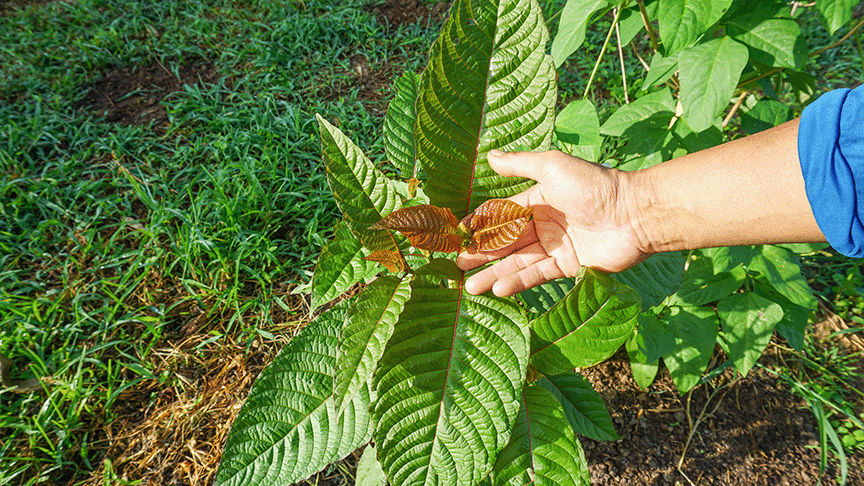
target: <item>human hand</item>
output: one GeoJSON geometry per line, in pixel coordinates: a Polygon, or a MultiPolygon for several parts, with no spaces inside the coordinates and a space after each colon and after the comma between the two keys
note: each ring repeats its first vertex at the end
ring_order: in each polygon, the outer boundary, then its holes
{"type": "Polygon", "coordinates": [[[640,244],[626,199],[622,195],[624,173],[573,157],[557,151],[508,153],[490,151],[488,158],[491,167],[501,176],[520,176],[532,179],[539,183],[509,199],[534,210],[533,220],[517,241],[503,249],[471,255],[464,253],[457,258],[457,264],[464,270],[474,269],[490,261],[504,259],[470,277],[464,285],[469,293],[478,294],[491,290],[497,296],[508,296],[558,278],[575,276],[582,265],[606,272],[618,272],[634,266],[649,256],[640,244]]]}

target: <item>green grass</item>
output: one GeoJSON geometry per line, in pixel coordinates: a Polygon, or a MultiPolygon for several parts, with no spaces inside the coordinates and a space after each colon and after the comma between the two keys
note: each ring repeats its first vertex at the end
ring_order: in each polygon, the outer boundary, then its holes
{"type": "Polygon", "coordinates": [[[381,160],[380,123],[354,89],[329,102],[321,98],[322,87],[349,80],[348,69],[351,56],[362,52],[373,67],[391,61],[401,69],[419,69],[439,26],[421,23],[389,32],[362,8],[366,1],[155,2],[127,0],[85,0],[28,7],[0,20],[0,353],[16,363],[13,378],[52,377],[44,392],[25,395],[0,393],[0,484],[73,484],[101,465],[106,438],[100,428],[116,419],[117,397],[148,379],[169,387],[177,378],[157,371],[154,348],[189,332],[206,333],[215,342],[228,336],[250,345],[256,337],[270,338],[282,328],[292,286],[307,280],[316,256],[339,216],[321,168],[315,112],[336,121],[376,160],[381,160]],[[164,99],[170,119],[167,131],[106,123],[75,105],[85,95],[82,87],[113,67],[160,62],[175,71],[183,59],[203,59],[217,66],[219,82],[189,87],[164,99]]]}

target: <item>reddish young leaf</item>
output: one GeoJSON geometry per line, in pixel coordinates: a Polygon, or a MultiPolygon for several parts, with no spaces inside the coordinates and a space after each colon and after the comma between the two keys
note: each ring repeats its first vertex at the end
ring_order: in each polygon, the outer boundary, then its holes
{"type": "Polygon", "coordinates": [[[414,248],[447,253],[460,251],[464,248],[463,241],[468,235],[459,228],[460,223],[449,209],[428,205],[419,205],[400,209],[391,213],[380,221],[369,228],[374,229],[388,229],[397,230],[407,237],[414,248]]]}
{"type": "Polygon", "coordinates": [[[387,270],[392,273],[400,272],[405,270],[407,266],[403,256],[400,251],[386,249],[382,250],[376,251],[365,257],[362,259],[383,264],[387,270]]]}
{"type": "Polygon", "coordinates": [[[492,199],[485,202],[480,206],[468,217],[463,220],[468,226],[472,232],[471,243],[467,250],[469,254],[474,254],[480,251],[487,251],[500,249],[515,241],[521,234],[527,226],[533,215],[533,209],[524,207],[512,201],[501,199],[492,199]]]}

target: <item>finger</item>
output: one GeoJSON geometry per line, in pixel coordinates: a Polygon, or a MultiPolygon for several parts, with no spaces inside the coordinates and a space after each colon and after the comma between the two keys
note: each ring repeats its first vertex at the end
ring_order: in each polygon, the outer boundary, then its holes
{"type": "Polygon", "coordinates": [[[498,281],[511,275],[516,274],[533,264],[547,257],[538,242],[525,248],[490,267],[485,269],[470,277],[465,283],[465,289],[470,293],[475,295],[483,293],[491,289],[498,281]]]}
{"type": "Polygon", "coordinates": [[[495,295],[501,297],[505,297],[510,296],[536,286],[543,284],[556,279],[565,277],[566,275],[557,264],[556,260],[551,257],[547,257],[528,266],[522,270],[514,274],[509,275],[499,280],[493,284],[492,290],[495,295]]]}
{"type": "Polygon", "coordinates": [[[516,176],[529,178],[539,182],[544,182],[560,164],[567,163],[569,156],[559,151],[535,152],[504,152],[497,150],[493,150],[488,153],[487,158],[492,169],[500,175],[508,177],[516,176]]]}
{"type": "Polygon", "coordinates": [[[468,271],[483,265],[491,261],[497,260],[507,256],[537,242],[538,240],[533,222],[533,220],[523,232],[516,241],[505,247],[498,250],[477,253],[471,254],[464,252],[457,256],[456,265],[464,271],[468,271]]]}

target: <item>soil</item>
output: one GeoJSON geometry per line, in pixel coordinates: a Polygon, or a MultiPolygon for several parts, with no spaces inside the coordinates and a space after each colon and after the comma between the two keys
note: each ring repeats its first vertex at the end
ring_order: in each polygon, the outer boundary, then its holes
{"type": "MultiPolygon", "coordinates": [[[[689,396],[680,396],[668,375],[664,374],[646,390],[640,390],[632,378],[626,353],[620,353],[606,363],[583,371],[596,390],[603,396],[621,440],[613,442],[601,442],[581,438],[594,485],[638,485],[653,486],[685,484],[736,486],[800,486],[817,484],[820,476],[819,432],[813,415],[804,400],[795,396],[775,377],[763,369],[754,368],[746,378],[731,383],[728,375],[718,378],[727,382],[709,402],[712,388],[703,384],[689,396]],[[697,420],[704,410],[705,418],[696,428],[679,471],[677,467],[691,431],[689,424],[697,420]]],[[[864,456],[849,456],[848,485],[864,485],[864,456]]],[[[822,478],[827,485],[840,476],[833,457],[822,478]]],[[[771,356],[763,356],[761,362],[770,361],[771,356]]]]}
{"type": "Polygon", "coordinates": [[[82,87],[87,93],[79,102],[77,108],[83,108],[110,122],[126,125],[145,125],[153,123],[158,129],[168,122],[168,117],[165,106],[160,102],[170,94],[183,89],[185,85],[196,85],[202,83],[212,83],[218,81],[218,72],[214,65],[199,58],[192,58],[180,61],[167,61],[163,63],[157,60],[145,65],[124,66],[104,72],[100,80],[82,87]],[[167,66],[176,67],[176,73],[167,66]]]}
{"type": "Polygon", "coordinates": [[[421,3],[416,0],[387,0],[368,7],[368,11],[376,14],[379,23],[387,26],[391,29],[396,29],[402,25],[413,24],[418,22],[443,21],[450,4],[449,2],[431,4],[425,3],[421,3]]]}

